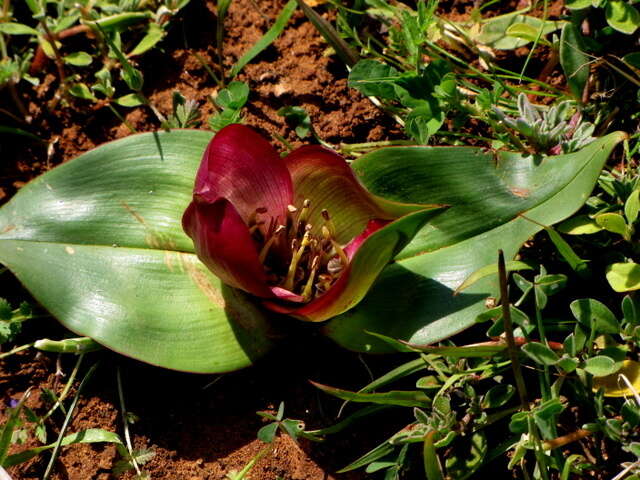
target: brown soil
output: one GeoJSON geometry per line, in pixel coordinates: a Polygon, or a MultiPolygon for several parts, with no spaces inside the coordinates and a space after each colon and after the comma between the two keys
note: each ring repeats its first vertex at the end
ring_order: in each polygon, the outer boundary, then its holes
{"type": "MultiPolygon", "coordinates": [[[[264,423],[255,411],[274,411],[284,399],[287,417],[303,420],[310,429],[334,424],[339,403],[309,385],[307,378],[342,387],[359,388],[371,379],[359,357],[339,350],[325,340],[306,337],[305,343],[292,342],[251,369],[219,377],[188,375],[161,370],[105,352],[88,358],[87,363],[101,357],[100,369],[82,395],[68,433],[94,427],[124,434],[116,385],[116,367],[121,365],[127,408],[140,418],[130,427],[135,448],[152,448],[156,455],[143,468],[155,479],[224,479],[232,470],[240,470],[266,445],[256,439],[256,433],[264,423]]],[[[346,86],[346,71],[339,61],[327,54],[327,45],[298,11],[281,37],[244,70],[239,79],[249,82],[251,95],[244,121],[269,136],[277,132],[294,145],[302,143],[276,112],[281,106],[302,106],[310,113],[315,129],[324,140],[335,143],[373,141],[400,135],[400,130],[389,117],[346,86]]],[[[129,135],[131,131],[105,108],[95,109],[92,103],[74,99],[50,109],[58,82],[54,65],[48,64],[39,88],[22,88],[20,94],[32,117],[30,129],[46,142],[42,145],[13,137],[3,142],[0,166],[0,204],[5,202],[30,179],[104,142],[129,135]]],[[[152,52],[139,65],[145,76],[145,93],[164,115],[170,112],[172,91],[177,90],[200,103],[204,121],[213,110],[207,98],[218,88],[201,63],[216,64],[214,2],[192,1],[163,44],[164,52],[152,52]]],[[[286,436],[279,436],[272,449],[251,471],[250,479],[334,479],[334,472],[367,451],[404,424],[385,417],[384,428],[353,429],[323,445],[303,440],[298,445],[286,436]]],[[[60,393],[66,379],[56,377],[56,360],[68,376],[76,359],[26,351],[0,362],[0,397],[5,406],[34,386],[27,405],[40,415],[48,411],[41,394],[43,387],[60,393]]],[[[233,1],[226,21],[225,64],[228,69],[265,31],[283,6],[283,2],[261,1],[259,13],[249,0],[233,1]]],[[[63,448],[51,479],[112,479],[111,470],[120,457],[113,445],[97,444],[63,448]]],[[[28,322],[17,344],[44,337],[61,338],[66,332],[51,319],[28,322]]],[[[42,478],[50,453],[9,469],[14,480],[42,478]]],[[[160,124],[149,111],[139,108],[128,111],[125,119],[138,131],[156,130],[160,124]]],[[[7,271],[2,274],[2,295],[15,303],[26,299],[35,303],[7,271]]],[[[47,421],[49,441],[53,441],[64,419],[60,412],[47,421]]],[[[30,434],[26,444],[12,447],[11,454],[41,444],[30,434]]],[[[379,375],[394,363],[388,358],[375,361],[379,375]]],[[[339,478],[364,478],[364,473],[346,473],[339,478]]]]}

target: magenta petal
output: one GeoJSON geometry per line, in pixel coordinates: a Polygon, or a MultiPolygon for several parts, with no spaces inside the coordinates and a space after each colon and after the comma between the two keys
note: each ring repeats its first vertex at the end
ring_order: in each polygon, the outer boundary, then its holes
{"type": "Polygon", "coordinates": [[[197,256],[207,267],[225,283],[241,289],[260,297],[270,298],[274,296],[267,284],[265,271],[263,265],[259,261],[257,249],[247,227],[234,206],[226,198],[221,198],[211,203],[196,197],[186,210],[182,219],[183,229],[193,239],[197,256]]]}
{"type": "Polygon", "coordinates": [[[218,198],[225,198],[231,202],[243,220],[247,223],[252,213],[258,208],[267,208],[266,217],[278,217],[280,222],[285,221],[287,205],[292,204],[293,190],[291,178],[284,163],[268,141],[252,129],[243,125],[233,124],[221,129],[209,144],[204,154],[203,159],[197,174],[194,193],[201,196],[211,203],[215,202],[218,198]]]}
{"type": "Polygon", "coordinates": [[[374,219],[368,222],[365,230],[352,240],[344,249],[345,252],[350,261],[358,249],[370,235],[387,225],[390,221],[386,220],[374,219]]]}
{"type": "Polygon", "coordinates": [[[280,287],[271,287],[272,293],[280,300],[298,303],[304,302],[304,297],[295,293],[280,287]]]}

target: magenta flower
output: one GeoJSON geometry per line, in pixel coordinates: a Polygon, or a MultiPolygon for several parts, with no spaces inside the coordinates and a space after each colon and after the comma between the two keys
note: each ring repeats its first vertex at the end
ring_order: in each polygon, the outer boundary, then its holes
{"type": "Polygon", "coordinates": [[[184,231],[193,239],[198,258],[225,283],[261,298],[268,309],[311,321],[323,321],[348,310],[360,301],[385,265],[405,246],[428,220],[440,212],[439,206],[409,205],[388,201],[371,194],[360,184],[343,158],[331,150],[318,146],[304,146],[281,158],[268,142],[253,130],[243,125],[231,125],[218,132],[206,150],[196,178],[193,199],[182,219],[184,231]]]}

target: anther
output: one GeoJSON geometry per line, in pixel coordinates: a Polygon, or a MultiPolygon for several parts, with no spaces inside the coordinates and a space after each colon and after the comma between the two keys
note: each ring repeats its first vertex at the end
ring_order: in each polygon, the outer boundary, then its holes
{"type": "Polygon", "coordinates": [[[259,254],[259,261],[263,264],[268,254],[271,247],[280,235],[286,228],[284,225],[279,225],[275,230],[272,236],[266,241],[261,250],[259,254]]]}
{"type": "Polygon", "coordinates": [[[329,231],[331,235],[331,237],[334,237],[336,231],[335,226],[330,216],[328,211],[324,208],[321,213],[322,216],[325,222],[325,225],[329,231]]]}

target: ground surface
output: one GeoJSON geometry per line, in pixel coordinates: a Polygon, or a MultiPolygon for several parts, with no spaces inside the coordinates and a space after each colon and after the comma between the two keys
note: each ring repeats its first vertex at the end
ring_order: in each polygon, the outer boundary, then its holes
{"type": "MultiPolygon", "coordinates": [[[[100,368],[82,397],[69,431],[98,427],[123,434],[116,384],[116,366],[121,367],[126,407],[140,418],[130,429],[135,447],[154,449],[155,457],[144,467],[154,479],[223,479],[231,470],[239,470],[265,446],[255,435],[264,422],[254,412],[275,409],[285,400],[287,417],[304,420],[310,429],[334,424],[340,403],[313,388],[306,380],[311,379],[336,386],[357,389],[371,380],[368,366],[377,377],[399,361],[393,357],[366,359],[367,366],[356,354],[344,352],[322,339],[307,336],[305,341],[292,341],[251,369],[219,377],[190,375],[158,369],[105,352],[91,358],[100,360],[100,368]]],[[[373,141],[401,137],[399,126],[366,99],[347,87],[344,66],[327,52],[327,44],[298,11],[281,37],[248,66],[239,78],[249,83],[252,92],[244,120],[268,136],[278,133],[296,146],[300,142],[276,111],[286,105],[303,106],[311,115],[314,127],[323,139],[332,143],[373,141]]],[[[46,106],[55,89],[55,71],[51,64],[45,79],[38,89],[22,91],[40,137],[53,145],[49,151],[36,144],[18,141],[0,146],[0,203],[6,202],[28,180],[104,142],[129,135],[131,131],[105,108],[94,111],[81,101],[51,113],[46,106]]],[[[213,111],[206,98],[217,90],[198,57],[207,62],[215,62],[215,10],[211,2],[193,0],[163,44],[164,52],[155,52],[145,57],[140,66],[145,76],[145,92],[164,114],[169,112],[174,89],[199,102],[205,117],[213,111]]],[[[279,478],[305,480],[365,478],[364,472],[337,475],[333,473],[370,449],[408,421],[409,410],[396,417],[387,414],[383,425],[358,425],[320,445],[303,440],[298,446],[288,437],[280,437],[269,454],[257,464],[249,477],[254,480],[279,478]]],[[[32,386],[36,387],[27,405],[40,414],[44,411],[39,392],[43,386],[58,391],[65,380],[55,377],[57,356],[27,351],[0,362],[0,400],[7,404],[32,386]]],[[[284,3],[258,0],[259,12],[250,0],[232,1],[226,25],[225,62],[229,66],[263,34],[284,3]]],[[[119,457],[114,446],[76,445],[62,451],[52,479],[107,479],[119,457]]],[[[23,338],[50,336],[59,339],[65,332],[51,317],[27,323],[23,338]]],[[[9,470],[14,480],[41,478],[49,453],[9,470]]],[[[7,271],[1,275],[0,295],[15,303],[31,297],[7,271]]],[[[139,131],[158,129],[158,123],[146,110],[133,109],[126,120],[139,131]]],[[[65,356],[61,361],[62,370],[68,375],[76,359],[65,356]]],[[[52,440],[63,418],[55,415],[49,427],[52,440]]],[[[463,15],[469,9],[463,4],[451,5],[451,15],[463,15]]],[[[38,444],[31,438],[26,446],[38,444]]]]}

